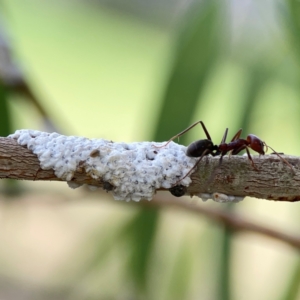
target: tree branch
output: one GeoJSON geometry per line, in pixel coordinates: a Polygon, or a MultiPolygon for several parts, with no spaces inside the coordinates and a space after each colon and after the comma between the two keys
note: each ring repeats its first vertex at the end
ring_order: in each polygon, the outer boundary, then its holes
{"type": "MultiPolygon", "coordinates": [[[[296,201],[300,199],[300,193],[298,169],[300,159],[296,157],[283,156],[293,166],[294,172],[283,162],[277,157],[272,155],[261,157],[254,157],[254,162],[258,171],[254,169],[247,157],[234,156],[224,157],[222,165],[219,166],[219,157],[205,157],[199,165],[197,170],[192,176],[192,183],[187,187],[186,194],[197,195],[205,198],[221,196],[221,200],[227,195],[232,195],[238,197],[250,196],[285,201],[296,201]],[[213,190],[219,192],[212,195],[213,190]]],[[[51,168],[47,170],[41,169],[41,154],[36,155],[26,147],[20,145],[15,138],[0,138],[0,178],[6,178],[30,180],[44,180],[67,181],[54,175],[57,170],[51,168]]],[[[256,224],[235,214],[191,204],[185,201],[169,197],[161,199],[155,200],[150,204],[160,206],[173,206],[199,214],[203,214],[211,219],[223,224],[235,231],[248,231],[280,240],[300,250],[300,237],[295,236],[256,224]]],[[[89,169],[86,161],[82,160],[77,164],[70,180],[78,185],[86,184],[110,190],[112,185],[102,178],[107,174],[103,174],[101,178],[95,178],[89,169]]],[[[185,173],[195,164],[195,159],[185,157],[181,160],[178,159],[177,164],[183,167],[185,173]],[[190,160],[188,164],[185,159],[190,160]]],[[[101,147],[94,149],[93,147],[88,150],[88,158],[93,157],[98,158],[103,151],[101,147]]],[[[153,148],[153,144],[147,145],[153,151],[160,152],[162,148],[153,148]]],[[[63,147],[61,155],[67,154],[63,147]]],[[[32,134],[31,139],[35,140],[36,136],[32,134]]],[[[133,148],[128,143],[128,149],[133,148]]],[[[159,187],[158,190],[168,189],[159,187]]],[[[47,145],[47,140],[42,141],[47,145]]],[[[28,143],[31,148],[32,144],[28,143]]]]}
{"type": "MultiPolygon", "coordinates": [[[[31,150],[19,145],[14,139],[0,137],[0,179],[6,178],[22,180],[29,180],[36,181],[34,180],[51,181],[66,181],[57,177],[55,174],[53,169],[47,170],[42,170],[40,166],[40,162],[37,155],[33,154],[31,150]]],[[[79,168],[74,175],[74,182],[79,184],[96,185],[103,188],[103,184],[89,176],[79,168]]]]}
{"type": "Polygon", "coordinates": [[[22,130],[7,138],[0,138],[0,178],[8,178],[30,180],[46,180],[67,181],[71,186],[76,187],[85,184],[103,188],[112,192],[115,198],[121,200],[139,200],[143,198],[150,200],[156,190],[169,190],[174,194],[200,196],[204,201],[210,198],[222,202],[235,201],[247,196],[271,200],[288,201],[300,201],[300,194],[299,157],[283,156],[293,167],[293,172],[288,165],[275,155],[254,156],[253,160],[257,169],[254,169],[247,157],[241,156],[224,157],[221,167],[219,164],[219,158],[207,156],[200,162],[197,169],[191,177],[191,182],[188,175],[184,180],[177,182],[181,178],[185,176],[198,159],[186,157],[185,152],[185,147],[171,142],[167,147],[157,147],[158,143],[145,142],[128,144],[101,140],[90,140],[85,138],[67,137],[56,134],[51,134],[34,131],[22,130]],[[72,153],[70,149],[77,149],[76,160],[71,162],[72,153]],[[60,156],[52,163],[53,155],[60,156]],[[178,182],[178,186],[171,186],[178,182]],[[60,148],[56,147],[61,142],[60,148]]]}

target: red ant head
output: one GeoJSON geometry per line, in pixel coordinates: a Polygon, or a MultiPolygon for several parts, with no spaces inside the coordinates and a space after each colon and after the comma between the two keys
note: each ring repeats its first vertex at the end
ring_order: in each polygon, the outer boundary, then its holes
{"type": "Polygon", "coordinates": [[[259,153],[260,154],[264,155],[265,154],[264,147],[265,143],[256,136],[252,134],[249,134],[247,137],[247,142],[249,143],[249,147],[253,150],[259,153]]]}

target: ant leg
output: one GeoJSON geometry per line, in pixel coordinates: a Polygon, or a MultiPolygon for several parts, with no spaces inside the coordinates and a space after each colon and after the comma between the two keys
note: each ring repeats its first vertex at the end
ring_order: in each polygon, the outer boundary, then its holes
{"type": "Polygon", "coordinates": [[[191,174],[191,173],[197,166],[204,156],[209,154],[209,151],[210,150],[206,149],[201,156],[196,162],[194,165],[185,176],[178,180],[173,186],[179,185],[178,184],[178,183],[187,177],[187,176],[191,174]]]}
{"type": "MultiPolygon", "coordinates": [[[[218,156],[222,154],[222,151],[220,150],[220,146],[216,145],[214,145],[211,149],[210,155],[211,154],[213,156],[218,156]]],[[[220,144],[221,145],[221,144],[225,144],[228,132],[228,128],[226,128],[220,144]]],[[[209,134],[207,137],[210,138],[209,134]]],[[[225,155],[224,153],[223,155],[225,155]]]]}
{"type": "Polygon", "coordinates": [[[234,136],[231,141],[232,142],[240,138],[240,136],[242,132],[242,128],[240,129],[239,130],[234,136]]]}
{"type": "Polygon", "coordinates": [[[245,149],[249,160],[250,160],[252,165],[254,169],[258,171],[258,170],[255,165],[251,155],[248,149],[248,146],[245,144],[242,145],[237,149],[232,150],[232,155],[236,155],[237,154],[243,150],[245,149]]]}
{"type": "Polygon", "coordinates": [[[235,149],[234,148],[231,152],[232,155],[236,155],[240,152],[246,148],[247,148],[246,144],[242,144],[239,148],[235,149]]]}
{"type": "MultiPolygon", "coordinates": [[[[160,146],[154,146],[157,148],[161,148],[167,146],[170,142],[186,133],[187,132],[198,124],[199,124],[200,122],[203,128],[204,124],[202,125],[202,121],[198,121],[196,122],[181,132],[174,136],[165,143],[164,145],[160,146]]],[[[207,132],[206,130],[205,133],[207,132]]]]}
{"type": "MultiPolygon", "coordinates": [[[[218,167],[213,171],[208,180],[208,183],[210,183],[212,179],[215,174],[217,169],[221,166],[223,158],[223,156],[227,153],[225,152],[222,153],[218,152],[216,153],[221,155],[219,162],[218,167]]],[[[226,140],[228,132],[228,128],[226,128],[222,139],[220,144],[222,144],[226,142],[226,140]]]]}
{"type": "Polygon", "coordinates": [[[223,137],[220,144],[224,144],[226,140],[228,131],[228,129],[227,127],[224,133],[223,137]]]}
{"type": "Polygon", "coordinates": [[[212,141],[210,136],[203,122],[201,120],[200,123],[201,124],[204,131],[206,135],[208,140],[212,141]]]}
{"type": "Polygon", "coordinates": [[[271,149],[274,153],[275,154],[283,161],[289,166],[294,173],[295,173],[294,169],[290,163],[285,159],[277,152],[271,147],[266,145],[265,143],[266,147],[267,147],[271,149]]]}
{"type": "Polygon", "coordinates": [[[254,169],[258,171],[258,169],[257,169],[251,156],[247,146],[245,148],[249,159],[251,162],[254,169]]]}
{"type": "Polygon", "coordinates": [[[226,154],[224,153],[225,154],[222,153],[220,158],[218,167],[220,167],[222,163],[224,155],[226,154]]]}

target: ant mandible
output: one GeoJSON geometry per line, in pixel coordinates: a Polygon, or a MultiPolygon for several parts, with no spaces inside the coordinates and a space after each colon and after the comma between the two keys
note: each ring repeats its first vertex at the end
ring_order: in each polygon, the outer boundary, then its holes
{"type": "Polygon", "coordinates": [[[197,166],[204,156],[211,154],[213,156],[221,155],[219,162],[219,167],[221,164],[224,156],[230,151],[232,155],[236,155],[243,150],[246,150],[248,158],[251,162],[252,165],[255,170],[258,170],[255,165],[251,155],[248,148],[250,148],[261,155],[265,155],[264,149],[266,146],[266,152],[269,147],[280,159],[282,159],[290,168],[294,173],[293,167],[280,155],[272,148],[255,135],[249,134],[245,139],[241,139],[240,136],[242,132],[242,129],[239,129],[230,142],[226,144],[228,129],[227,127],[225,131],[222,139],[220,145],[214,145],[208,132],[203,122],[201,121],[197,121],[186,129],[173,137],[163,146],[165,146],[173,140],[178,137],[179,137],[200,123],[206,135],[207,139],[198,140],[192,143],[188,146],[186,151],[186,155],[190,157],[199,157],[195,164],[186,175],[175,183],[176,185],[182,180],[188,176],[197,166]]]}

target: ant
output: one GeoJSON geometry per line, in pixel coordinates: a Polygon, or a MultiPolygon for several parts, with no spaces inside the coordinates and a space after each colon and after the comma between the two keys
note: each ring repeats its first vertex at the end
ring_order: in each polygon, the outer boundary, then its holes
{"type": "Polygon", "coordinates": [[[214,145],[208,132],[203,122],[202,121],[198,121],[193,124],[183,131],[171,138],[163,147],[170,143],[173,140],[178,137],[179,137],[200,123],[206,135],[207,139],[198,140],[192,143],[187,147],[186,154],[189,157],[200,157],[195,164],[185,176],[175,183],[175,186],[182,180],[188,176],[197,166],[204,156],[209,155],[216,156],[221,155],[219,162],[219,167],[221,164],[224,156],[229,152],[233,155],[237,155],[239,153],[243,150],[246,150],[248,158],[251,162],[254,169],[258,171],[250,154],[249,149],[250,148],[261,155],[265,155],[264,147],[267,151],[269,147],[273,152],[289,166],[294,173],[294,170],[290,163],[289,163],[278,153],[259,138],[253,134],[249,134],[245,139],[241,139],[240,136],[242,132],[242,129],[239,129],[230,142],[226,144],[228,129],[227,127],[225,131],[222,139],[220,145],[214,145]]]}

